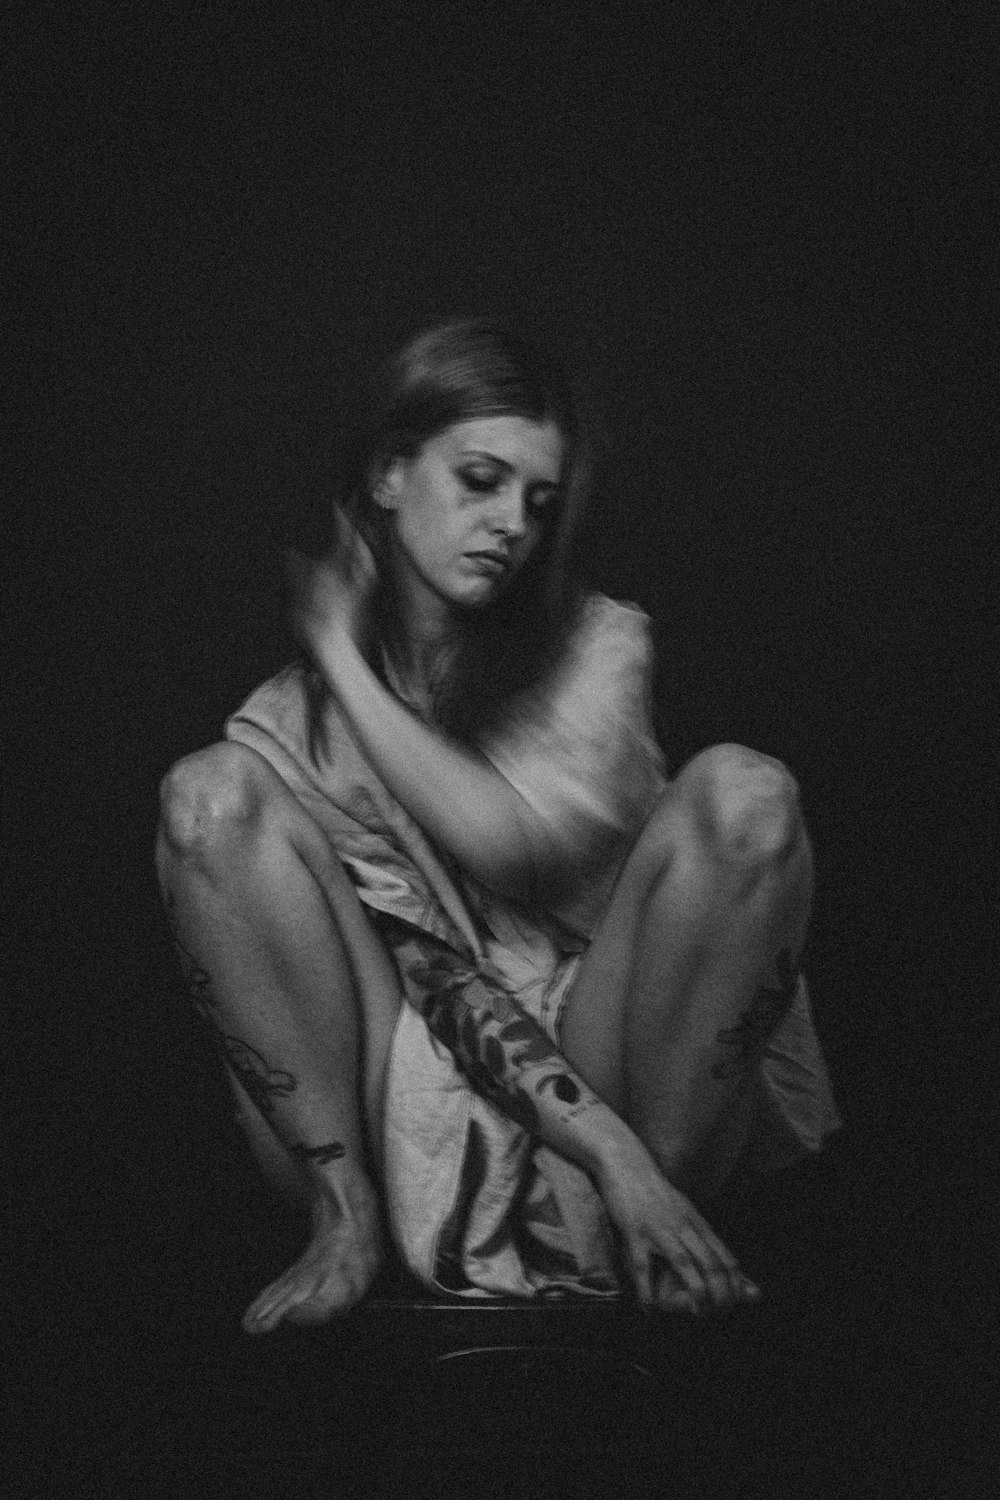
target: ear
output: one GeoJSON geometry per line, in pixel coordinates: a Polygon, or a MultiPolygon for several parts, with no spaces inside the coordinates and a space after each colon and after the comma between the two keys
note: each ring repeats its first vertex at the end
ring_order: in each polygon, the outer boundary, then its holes
{"type": "Polygon", "coordinates": [[[380,460],[373,464],[370,474],[370,493],[372,498],[379,507],[387,512],[397,510],[403,487],[404,473],[404,460],[397,456],[386,460],[380,460]]]}

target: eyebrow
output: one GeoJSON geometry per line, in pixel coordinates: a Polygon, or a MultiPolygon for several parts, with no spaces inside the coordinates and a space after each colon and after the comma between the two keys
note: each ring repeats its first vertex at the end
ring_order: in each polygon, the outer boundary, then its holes
{"type": "MultiPolygon", "coordinates": [[[[473,458],[483,459],[496,465],[506,472],[511,473],[515,472],[515,465],[487,450],[466,449],[460,451],[459,457],[464,459],[473,458]]],[[[559,488],[559,480],[554,480],[543,478],[535,481],[535,485],[543,487],[555,489],[559,488]]]]}

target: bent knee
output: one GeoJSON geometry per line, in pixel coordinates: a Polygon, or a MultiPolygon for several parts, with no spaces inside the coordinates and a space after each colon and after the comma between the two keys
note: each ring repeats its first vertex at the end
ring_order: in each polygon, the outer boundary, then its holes
{"type": "Polygon", "coordinates": [[[238,833],[248,830],[258,821],[267,800],[269,781],[277,775],[258,753],[238,743],[221,742],[181,759],[168,771],[160,786],[160,831],[170,848],[180,854],[203,854],[238,833]]]}
{"type": "Polygon", "coordinates": [[[745,864],[783,860],[802,842],[804,831],[797,783],[784,765],[776,759],[737,744],[719,744],[702,752],[684,767],[677,781],[692,798],[698,828],[721,854],[745,864]]]}

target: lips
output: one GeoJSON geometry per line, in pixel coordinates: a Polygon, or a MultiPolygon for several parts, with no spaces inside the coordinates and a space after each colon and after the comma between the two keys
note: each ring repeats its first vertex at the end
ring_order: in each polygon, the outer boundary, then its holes
{"type": "Polygon", "coordinates": [[[491,550],[485,550],[464,554],[468,559],[482,564],[491,571],[506,572],[510,565],[510,557],[508,553],[491,550]]]}

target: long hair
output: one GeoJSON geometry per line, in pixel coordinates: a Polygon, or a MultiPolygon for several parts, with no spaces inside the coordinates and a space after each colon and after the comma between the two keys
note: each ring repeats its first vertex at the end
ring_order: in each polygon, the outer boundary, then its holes
{"type": "Polygon", "coordinates": [[[391,522],[371,494],[377,481],[393,458],[413,458],[427,441],[458,422],[507,414],[557,426],[564,443],[558,495],[544,513],[544,528],[534,551],[498,599],[481,609],[462,612],[454,653],[444,678],[433,686],[433,715],[443,729],[468,742],[501,721],[511,699],[540,679],[557,655],[578,608],[577,547],[591,480],[591,454],[574,397],[563,370],[504,324],[484,319],[465,319],[436,325],[418,335],[383,366],[367,394],[366,408],[349,449],[337,503],[372,548],[381,581],[375,603],[375,626],[384,644],[391,644],[397,618],[389,557],[391,522]]]}

